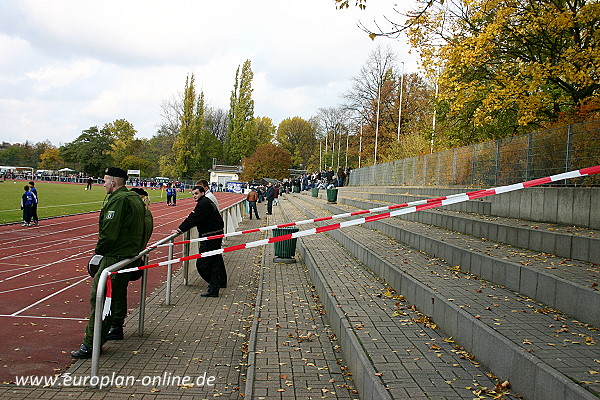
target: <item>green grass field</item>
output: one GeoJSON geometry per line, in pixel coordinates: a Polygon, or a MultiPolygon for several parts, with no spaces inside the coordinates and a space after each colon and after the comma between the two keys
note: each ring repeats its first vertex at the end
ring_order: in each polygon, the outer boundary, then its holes
{"type": "MultiPolygon", "coordinates": [[[[100,210],[106,195],[105,189],[100,185],[94,185],[93,190],[85,191],[86,184],[72,184],[36,181],[36,187],[39,193],[40,201],[38,207],[38,215],[40,219],[52,217],[100,210]]],[[[22,212],[20,208],[21,197],[24,192],[23,186],[28,183],[24,181],[0,180],[0,224],[22,221],[22,212]]],[[[166,194],[158,190],[148,190],[152,202],[166,201],[166,194]]],[[[183,193],[178,193],[177,198],[181,199],[191,197],[190,191],[183,193]]]]}

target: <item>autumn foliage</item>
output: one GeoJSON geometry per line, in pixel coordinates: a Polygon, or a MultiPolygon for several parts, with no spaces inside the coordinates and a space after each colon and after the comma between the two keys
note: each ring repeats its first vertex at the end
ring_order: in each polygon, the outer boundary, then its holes
{"type": "Polygon", "coordinates": [[[273,144],[265,144],[258,147],[254,153],[250,157],[243,159],[243,173],[240,180],[247,181],[251,181],[258,178],[272,178],[282,180],[289,177],[289,169],[291,165],[291,154],[286,150],[273,144]]]}

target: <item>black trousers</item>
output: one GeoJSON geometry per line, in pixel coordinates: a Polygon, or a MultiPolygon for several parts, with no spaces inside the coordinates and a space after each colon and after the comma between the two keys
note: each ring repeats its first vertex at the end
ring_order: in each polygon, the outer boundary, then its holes
{"type": "MultiPolygon", "coordinates": [[[[200,276],[208,283],[208,288],[207,293],[214,295],[218,295],[220,286],[223,284],[223,278],[225,283],[223,286],[225,286],[227,281],[227,277],[221,275],[225,272],[225,268],[222,254],[212,256],[199,258],[196,262],[196,267],[200,276]]],[[[222,239],[214,239],[200,242],[199,248],[199,252],[202,253],[213,250],[220,249],[222,245],[222,239]]]]}
{"type": "Polygon", "coordinates": [[[36,203],[31,206],[32,208],[31,210],[32,214],[32,218],[34,223],[38,223],[38,219],[37,208],[38,204],[36,203]]]}

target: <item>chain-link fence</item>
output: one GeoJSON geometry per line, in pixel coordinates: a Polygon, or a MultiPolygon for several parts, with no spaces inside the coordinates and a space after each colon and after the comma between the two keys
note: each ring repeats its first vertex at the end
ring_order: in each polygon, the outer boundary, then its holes
{"type": "MultiPolygon", "coordinates": [[[[353,170],[350,176],[350,185],[465,186],[481,186],[486,187],[512,184],[600,164],[600,121],[589,122],[502,139],[389,162],[353,170]]],[[[555,182],[554,184],[585,186],[600,186],[600,177],[596,175],[565,182],[555,182]]]]}

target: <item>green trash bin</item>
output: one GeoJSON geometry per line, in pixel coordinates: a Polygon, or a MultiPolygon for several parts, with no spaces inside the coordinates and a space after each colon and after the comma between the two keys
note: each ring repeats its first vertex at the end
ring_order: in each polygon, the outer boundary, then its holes
{"type": "MultiPolygon", "coordinates": [[[[277,242],[274,243],[274,248],[275,256],[273,260],[276,263],[295,263],[296,261],[294,257],[296,249],[297,239],[294,238],[277,242]]],[[[274,237],[291,234],[300,230],[294,227],[283,227],[273,229],[272,233],[274,237]]]]}
{"type": "Polygon", "coordinates": [[[331,189],[327,189],[327,199],[328,203],[335,204],[336,204],[337,199],[338,189],[337,188],[333,188],[331,189]]]}
{"type": "Polygon", "coordinates": [[[317,198],[318,196],[319,188],[317,187],[313,187],[311,190],[312,194],[312,198],[313,197],[317,198]]]}
{"type": "Polygon", "coordinates": [[[293,192],[296,193],[300,193],[300,186],[293,186],[293,192]]]}

